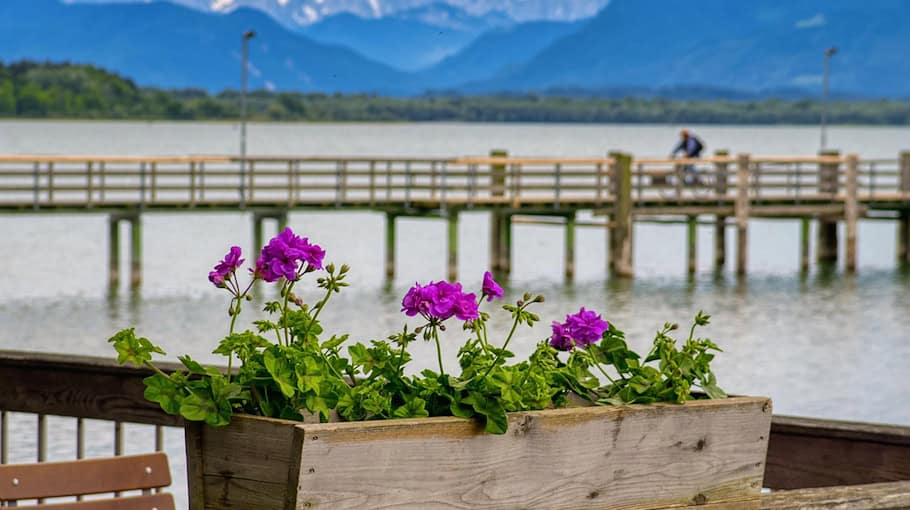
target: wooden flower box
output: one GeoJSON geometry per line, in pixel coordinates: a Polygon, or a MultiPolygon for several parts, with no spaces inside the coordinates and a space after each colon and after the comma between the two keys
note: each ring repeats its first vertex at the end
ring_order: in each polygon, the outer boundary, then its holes
{"type": "Polygon", "coordinates": [[[237,415],[228,427],[213,428],[195,423],[187,423],[187,447],[191,509],[277,509],[394,509],[398,510],[467,509],[501,510],[664,509],[704,505],[713,510],[758,509],[771,420],[771,402],[766,398],[740,397],[719,400],[697,400],[682,405],[662,404],[615,407],[585,407],[510,414],[508,434],[488,435],[473,421],[456,418],[443,418],[313,424],[237,415]]]}

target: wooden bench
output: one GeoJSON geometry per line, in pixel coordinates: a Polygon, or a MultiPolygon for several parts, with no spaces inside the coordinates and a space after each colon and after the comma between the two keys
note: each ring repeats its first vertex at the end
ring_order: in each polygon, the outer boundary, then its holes
{"type": "Polygon", "coordinates": [[[140,455],[58,462],[47,462],[31,464],[14,464],[0,465],[0,506],[14,507],[21,500],[38,500],[40,504],[26,508],[56,510],[175,510],[173,496],[167,493],[152,493],[152,489],[159,489],[171,485],[171,477],[167,457],[163,452],[140,455]],[[140,490],[141,495],[45,504],[40,501],[46,498],[69,497],[140,490]]]}

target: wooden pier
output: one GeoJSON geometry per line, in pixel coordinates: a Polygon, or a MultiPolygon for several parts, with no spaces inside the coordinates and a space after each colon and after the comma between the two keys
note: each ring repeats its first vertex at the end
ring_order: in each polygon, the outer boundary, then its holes
{"type": "Polygon", "coordinates": [[[386,275],[395,276],[396,219],[409,216],[436,217],[446,222],[448,277],[457,277],[459,213],[484,210],[490,213],[489,267],[502,274],[511,271],[513,222],[559,224],[565,228],[565,276],[573,278],[577,226],[598,226],[609,231],[607,271],[617,277],[633,276],[634,224],[645,222],[686,224],[688,272],[697,272],[697,226],[707,221],[714,226],[714,267],[721,270],[728,263],[726,233],[733,228],[736,237],[735,270],[740,275],[747,273],[749,221],[758,217],[800,220],[800,268],[810,269],[810,223],[817,222],[816,258],[819,263],[835,263],[840,258],[838,224],[843,222],[845,270],[856,271],[858,256],[857,222],[861,219],[893,220],[898,226],[896,258],[901,265],[910,262],[910,151],[891,159],[871,159],[831,152],[805,157],[717,153],[712,157],[695,160],[637,158],[617,151],[602,158],[570,158],[511,157],[501,149],[483,157],[428,158],[318,157],[250,157],[245,160],[220,156],[152,157],[76,156],[0,156],[0,213],[106,213],[110,223],[110,283],[119,283],[119,222],[130,223],[130,283],[141,284],[142,215],[156,212],[251,211],[255,246],[262,246],[264,221],[285,225],[289,211],[305,209],[336,210],[372,210],[386,214],[386,275]],[[578,211],[592,211],[598,222],[577,222],[578,211]]]}

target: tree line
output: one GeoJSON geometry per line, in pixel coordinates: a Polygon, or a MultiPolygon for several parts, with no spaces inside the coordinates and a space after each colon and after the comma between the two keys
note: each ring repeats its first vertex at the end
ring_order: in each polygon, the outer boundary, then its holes
{"type": "MultiPolygon", "coordinates": [[[[801,124],[819,123],[823,105],[815,100],[762,99],[758,100],[677,100],[661,98],[614,98],[574,97],[527,93],[484,95],[430,94],[413,97],[390,97],[368,94],[353,95],[259,91],[248,93],[248,116],[253,121],[421,121],[513,122],[801,124]]],[[[23,61],[9,64],[0,63],[0,117],[19,118],[178,120],[232,120],[240,117],[240,93],[232,90],[214,94],[198,89],[169,90],[139,86],[131,80],[91,65],[23,61]]],[[[828,106],[829,122],[844,124],[910,125],[910,100],[852,100],[831,102],[828,106]]]]}

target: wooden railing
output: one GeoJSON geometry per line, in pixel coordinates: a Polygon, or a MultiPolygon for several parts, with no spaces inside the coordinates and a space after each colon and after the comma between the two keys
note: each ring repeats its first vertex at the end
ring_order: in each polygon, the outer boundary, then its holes
{"type": "MultiPolygon", "coordinates": [[[[35,445],[34,460],[44,460],[50,439],[47,430],[48,420],[76,420],[75,434],[70,449],[71,459],[85,454],[85,424],[107,428],[107,437],[117,445],[111,453],[140,452],[142,447],[127,443],[123,433],[125,424],[143,424],[152,426],[128,435],[130,443],[154,438],[154,449],[174,451],[175,445],[164,444],[162,432],[165,427],[182,427],[182,420],[164,413],[156,405],[144,400],[142,379],[150,374],[148,370],[119,366],[111,359],[5,351],[0,352],[0,461],[8,463],[10,446],[35,445]],[[9,425],[13,414],[30,422],[32,426],[10,430],[9,425]]],[[[765,485],[773,489],[792,489],[763,496],[762,508],[780,510],[808,507],[817,509],[856,508],[869,510],[907,508],[910,500],[910,427],[887,426],[774,416],[765,471],[765,485]]],[[[185,480],[182,459],[171,458],[175,482],[185,480]]],[[[53,439],[59,443],[63,427],[57,422],[53,439]]],[[[176,447],[182,452],[182,435],[176,447]]]]}
{"type": "MultiPolygon", "coordinates": [[[[217,156],[157,157],[61,156],[0,156],[0,208],[189,207],[245,205],[298,206],[344,206],[464,207],[491,205],[571,204],[595,208],[611,203],[616,198],[618,165],[615,158],[512,158],[480,157],[442,158],[295,157],[252,157],[246,160],[217,156]]],[[[739,166],[745,165],[749,200],[784,200],[792,202],[843,201],[852,175],[848,156],[780,157],[740,155],[697,159],[633,159],[630,166],[632,199],[638,207],[658,203],[732,202],[737,194],[739,166]]],[[[910,157],[891,159],[858,159],[854,170],[859,201],[910,200],[910,157]]]]}

